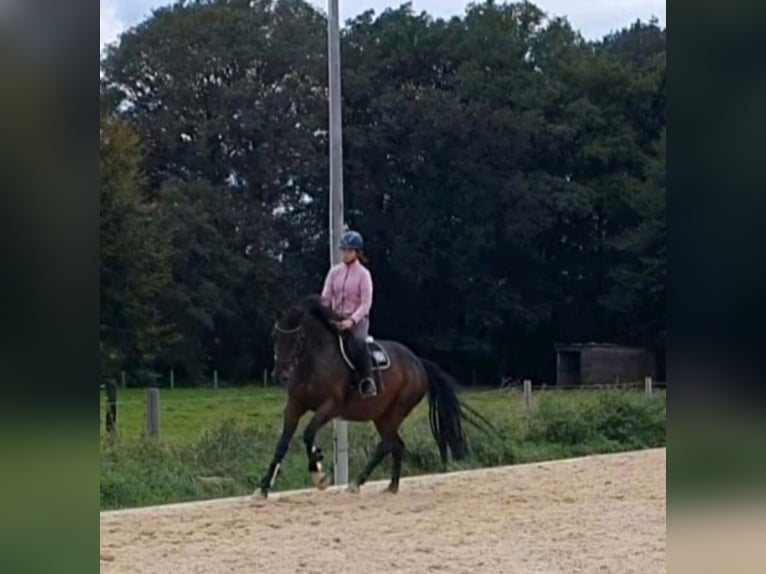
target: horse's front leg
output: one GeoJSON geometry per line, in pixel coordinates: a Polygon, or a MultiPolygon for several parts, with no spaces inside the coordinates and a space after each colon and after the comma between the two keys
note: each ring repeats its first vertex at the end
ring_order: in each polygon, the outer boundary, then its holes
{"type": "Polygon", "coordinates": [[[318,409],[304,430],[303,437],[309,463],[308,468],[315,486],[322,491],[331,483],[322,469],[322,462],[323,456],[320,448],[315,445],[316,435],[323,425],[339,415],[341,407],[333,400],[325,403],[318,409]]]}
{"type": "Polygon", "coordinates": [[[300,419],[306,411],[306,409],[296,404],[292,399],[288,398],[288,402],[284,409],[283,418],[283,429],[267,472],[262,479],[258,490],[254,494],[260,493],[263,498],[267,498],[269,490],[273,487],[280,468],[281,463],[285,456],[300,419]]]}

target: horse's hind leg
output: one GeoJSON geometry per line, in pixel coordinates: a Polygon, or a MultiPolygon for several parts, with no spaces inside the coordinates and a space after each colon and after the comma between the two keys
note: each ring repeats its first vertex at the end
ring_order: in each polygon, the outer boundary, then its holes
{"type": "Polygon", "coordinates": [[[404,443],[397,432],[391,452],[392,456],[392,466],[391,481],[387,489],[388,492],[394,493],[398,493],[402,466],[405,448],[404,443]]]}
{"type": "MultiPolygon", "coordinates": [[[[352,492],[356,492],[367,480],[372,473],[387,455],[391,452],[393,459],[393,473],[396,477],[395,487],[390,485],[388,491],[397,492],[403,454],[403,442],[398,435],[398,429],[401,422],[401,417],[397,416],[395,412],[389,411],[389,414],[380,419],[373,421],[381,439],[375,451],[366,466],[350,489],[352,492]]],[[[395,485],[392,477],[392,485],[395,485]]]]}
{"type": "Polygon", "coordinates": [[[377,446],[375,451],[365,467],[356,480],[348,489],[352,492],[358,492],[361,486],[364,484],[375,469],[382,461],[391,450],[391,443],[383,438],[382,437],[377,446]]]}

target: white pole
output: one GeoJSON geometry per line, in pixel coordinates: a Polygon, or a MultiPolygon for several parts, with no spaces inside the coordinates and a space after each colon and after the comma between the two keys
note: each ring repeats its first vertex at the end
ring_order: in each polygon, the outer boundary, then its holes
{"type": "MultiPolygon", "coordinates": [[[[330,258],[332,266],[340,262],[339,245],[343,230],[343,176],[341,94],[340,37],[339,14],[339,0],[329,0],[328,19],[328,61],[329,95],[330,175],[330,217],[329,226],[330,258]]],[[[348,431],[346,422],[336,419],[333,423],[335,439],[334,444],[334,481],[336,485],[347,485],[349,475],[348,452],[348,431]]]]}
{"type": "Polygon", "coordinates": [[[652,378],[650,377],[645,377],[644,384],[644,388],[645,394],[648,398],[652,395],[653,387],[652,382],[652,378]]]}

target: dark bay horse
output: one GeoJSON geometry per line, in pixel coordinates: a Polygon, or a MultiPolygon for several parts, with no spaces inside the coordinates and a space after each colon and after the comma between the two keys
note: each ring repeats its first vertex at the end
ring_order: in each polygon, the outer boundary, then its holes
{"type": "Polygon", "coordinates": [[[429,418],[431,430],[438,446],[442,462],[446,464],[449,450],[455,460],[464,459],[466,450],[463,420],[479,427],[493,428],[483,417],[459,401],[455,381],[434,363],[420,358],[402,344],[391,341],[378,341],[390,357],[390,367],[379,373],[381,386],[377,397],[362,399],[352,385],[352,372],[344,360],[339,344],[338,317],[321,303],[319,296],[312,296],[280,313],[273,330],[275,377],[287,387],[288,400],[284,410],[283,427],[273,458],[256,494],[266,497],[273,486],[283,459],[302,416],[311,410],[313,416],[302,434],[315,487],[325,489],[330,484],[321,467],[322,453],[315,443],[316,434],[323,425],[338,417],[351,421],[372,421],[380,436],[380,442],[364,469],[348,490],[357,491],[386,456],[391,453],[393,464],[388,492],[398,492],[404,449],[404,444],[399,434],[400,425],[427,393],[429,397],[429,418]]]}

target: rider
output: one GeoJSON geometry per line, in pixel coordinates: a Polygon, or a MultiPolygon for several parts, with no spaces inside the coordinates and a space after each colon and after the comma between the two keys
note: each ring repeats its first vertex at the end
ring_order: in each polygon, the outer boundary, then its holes
{"type": "Polygon", "coordinates": [[[377,396],[376,385],[371,375],[372,370],[370,357],[366,347],[366,341],[369,329],[369,314],[372,302],[373,288],[370,271],[362,264],[364,243],[362,236],[357,231],[348,231],[343,234],[339,247],[342,251],[343,262],[331,268],[327,275],[322,293],[323,303],[331,307],[342,319],[340,329],[352,336],[347,338],[353,345],[352,353],[358,374],[360,395],[367,397],[377,396]]]}

